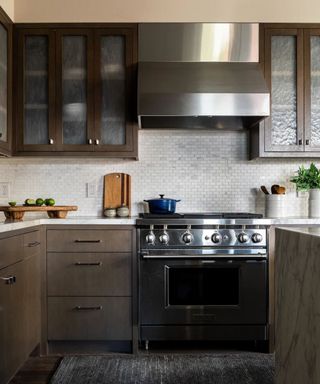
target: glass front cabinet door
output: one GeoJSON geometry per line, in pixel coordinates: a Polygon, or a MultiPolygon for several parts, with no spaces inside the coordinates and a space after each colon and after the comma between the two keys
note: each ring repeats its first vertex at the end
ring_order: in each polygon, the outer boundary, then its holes
{"type": "Polygon", "coordinates": [[[57,89],[57,131],[59,151],[94,151],[93,112],[94,103],[93,94],[94,81],[93,78],[93,31],[89,30],[66,29],[64,30],[58,30],[56,35],[57,47],[57,79],[56,83],[57,89]]]}
{"type": "Polygon", "coordinates": [[[12,77],[11,73],[12,63],[11,53],[12,37],[12,23],[5,13],[0,8],[0,154],[5,155],[11,155],[11,134],[12,130],[11,113],[11,103],[12,77]]]}
{"type": "Polygon", "coordinates": [[[305,60],[305,151],[309,152],[316,151],[320,151],[320,29],[304,29],[304,36],[305,60]]]}
{"type": "Polygon", "coordinates": [[[95,99],[95,151],[106,151],[117,156],[130,155],[134,158],[136,150],[136,125],[134,119],[136,100],[135,94],[136,90],[135,77],[135,73],[136,51],[134,30],[129,28],[110,28],[106,29],[100,29],[95,32],[95,74],[96,78],[95,99]]]}
{"type": "Polygon", "coordinates": [[[46,29],[31,29],[27,30],[19,31],[18,40],[18,51],[19,55],[18,60],[17,95],[18,114],[16,142],[18,152],[44,152],[56,150],[57,140],[55,126],[55,59],[54,32],[46,29]]]}
{"type": "Polygon", "coordinates": [[[303,77],[303,31],[298,29],[266,29],[265,34],[265,75],[271,94],[271,116],[265,122],[265,150],[271,152],[298,152],[304,150],[304,140],[303,77]]]}

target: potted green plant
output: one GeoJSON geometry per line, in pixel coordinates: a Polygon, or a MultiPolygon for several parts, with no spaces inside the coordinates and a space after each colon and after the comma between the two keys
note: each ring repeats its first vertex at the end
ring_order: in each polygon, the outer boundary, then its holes
{"type": "Polygon", "coordinates": [[[309,168],[305,168],[304,166],[299,167],[298,172],[297,170],[297,175],[291,178],[291,182],[295,183],[297,191],[309,191],[309,217],[320,217],[320,169],[318,169],[314,163],[311,163],[309,168]]]}

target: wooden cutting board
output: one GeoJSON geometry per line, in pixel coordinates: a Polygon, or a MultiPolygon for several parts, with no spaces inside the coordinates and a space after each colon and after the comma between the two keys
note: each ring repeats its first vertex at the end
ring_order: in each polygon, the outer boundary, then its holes
{"type": "Polygon", "coordinates": [[[131,176],[127,174],[123,173],[112,173],[104,176],[104,209],[112,207],[113,208],[117,208],[122,205],[126,205],[129,209],[131,215],[131,176]]]}

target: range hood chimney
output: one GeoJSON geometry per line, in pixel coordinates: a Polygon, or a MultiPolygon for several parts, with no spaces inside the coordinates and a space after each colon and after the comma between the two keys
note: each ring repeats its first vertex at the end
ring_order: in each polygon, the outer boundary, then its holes
{"type": "Polygon", "coordinates": [[[236,129],[250,128],[270,114],[270,96],[259,63],[259,28],[257,24],[191,23],[169,23],[151,24],[139,24],[138,102],[138,120],[140,128],[169,128],[236,129]]]}

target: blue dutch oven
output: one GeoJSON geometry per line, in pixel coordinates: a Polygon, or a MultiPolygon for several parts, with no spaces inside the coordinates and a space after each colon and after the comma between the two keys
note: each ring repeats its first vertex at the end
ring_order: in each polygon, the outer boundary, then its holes
{"type": "Polygon", "coordinates": [[[176,203],[180,201],[180,200],[166,198],[165,199],[163,194],[159,194],[160,198],[155,199],[145,200],[144,201],[148,202],[149,206],[149,209],[150,213],[155,214],[171,214],[175,213],[176,205],[176,203]]]}

